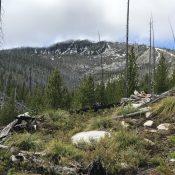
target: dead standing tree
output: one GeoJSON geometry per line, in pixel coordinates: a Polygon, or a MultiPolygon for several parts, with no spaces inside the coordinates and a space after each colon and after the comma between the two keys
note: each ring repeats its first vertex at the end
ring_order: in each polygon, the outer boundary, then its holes
{"type": "Polygon", "coordinates": [[[151,88],[152,90],[151,86],[152,88],[152,75],[151,77],[152,73],[152,60],[151,62],[152,56],[152,18],[150,18],[150,41],[149,56],[149,65],[148,70],[149,68],[149,75],[148,73],[149,77],[149,93],[151,93],[151,88]]]}
{"type": "MultiPolygon", "coordinates": [[[[100,50],[101,64],[101,72],[102,84],[104,81],[104,76],[103,63],[103,57],[102,53],[103,49],[102,46],[100,50]]],[[[98,33],[99,41],[99,45],[101,42],[101,37],[99,31],[98,33]]]]}
{"type": "Polygon", "coordinates": [[[153,75],[152,76],[153,80],[153,84],[152,88],[153,86],[152,92],[155,93],[155,77],[156,63],[156,57],[155,42],[155,38],[154,25],[153,16],[152,18],[152,32],[153,46],[153,75]]]}
{"type": "Polygon", "coordinates": [[[172,34],[174,43],[173,51],[175,48],[175,36],[173,28],[170,20],[169,19],[169,23],[172,34]]]}
{"type": "Polygon", "coordinates": [[[129,55],[129,13],[130,9],[129,11],[130,7],[130,0],[128,0],[127,3],[127,18],[126,33],[126,65],[125,70],[126,68],[125,73],[125,96],[128,97],[128,88],[129,90],[128,83],[128,61],[129,57],[128,59],[129,55]]]}

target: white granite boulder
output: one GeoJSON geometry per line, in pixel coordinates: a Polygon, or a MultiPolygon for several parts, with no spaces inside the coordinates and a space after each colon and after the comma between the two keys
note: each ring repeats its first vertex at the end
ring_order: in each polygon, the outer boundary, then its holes
{"type": "Polygon", "coordinates": [[[99,140],[105,137],[105,136],[109,136],[110,138],[111,134],[109,132],[103,131],[89,131],[87,132],[83,132],[75,134],[71,139],[73,144],[77,144],[83,142],[87,143],[91,143],[91,141],[101,141],[99,140]]]}

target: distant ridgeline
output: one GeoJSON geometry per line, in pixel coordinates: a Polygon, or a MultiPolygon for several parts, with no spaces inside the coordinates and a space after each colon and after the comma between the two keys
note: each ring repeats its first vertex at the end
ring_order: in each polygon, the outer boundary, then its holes
{"type": "MultiPolygon", "coordinates": [[[[97,43],[84,40],[82,41],[70,41],[58,43],[52,46],[45,48],[20,48],[8,50],[4,50],[0,51],[0,88],[1,92],[8,91],[8,84],[15,84],[14,86],[20,85],[25,86],[29,89],[32,89],[38,84],[42,86],[46,86],[48,79],[48,77],[53,69],[57,66],[60,71],[63,78],[65,84],[69,89],[73,89],[78,86],[81,79],[86,75],[91,74],[96,81],[101,80],[101,64],[100,55],[102,51],[103,62],[104,76],[104,80],[112,79],[116,78],[119,74],[124,68],[125,64],[125,43],[115,43],[102,41],[97,43]]],[[[139,66],[140,77],[148,71],[149,49],[146,45],[134,45],[134,49],[137,56],[137,62],[139,66]]],[[[173,51],[165,49],[160,49],[156,48],[156,55],[157,61],[159,60],[161,53],[163,53],[171,69],[175,62],[175,56],[173,51]]]]}

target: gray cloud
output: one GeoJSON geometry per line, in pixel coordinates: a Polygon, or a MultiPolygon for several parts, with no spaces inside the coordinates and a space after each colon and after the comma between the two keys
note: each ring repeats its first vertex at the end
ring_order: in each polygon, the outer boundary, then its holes
{"type": "MultiPolygon", "coordinates": [[[[98,39],[97,32],[101,32],[102,39],[116,41],[125,41],[126,5],[127,0],[3,0],[3,21],[4,43],[4,47],[27,46],[44,46],[60,41],[71,39],[87,39],[96,40],[98,39]]],[[[131,18],[130,25],[130,41],[135,42],[148,43],[149,33],[149,20],[152,12],[154,19],[157,45],[166,46],[170,44],[173,44],[171,31],[168,22],[169,17],[173,26],[175,27],[174,9],[175,5],[175,0],[131,0],[131,7],[130,14],[131,18]]]]}

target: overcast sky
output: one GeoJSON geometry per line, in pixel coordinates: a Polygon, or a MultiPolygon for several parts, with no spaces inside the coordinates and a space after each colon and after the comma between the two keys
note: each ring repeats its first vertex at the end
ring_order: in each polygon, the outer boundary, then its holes
{"type": "MultiPolygon", "coordinates": [[[[102,40],[117,41],[125,41],[126,11],[127,0],[2,0],[3,12],[3,25],[4,41],[3,48],[22,46],[46,46],[58,42],[73,39],[87,39],[95,41],[98,40],[98,31],[100,32],[102,40]]],[[[155,34],[156,44],[157,46],[174,48],[174,44],[170,26],[168,21],[170,20],[175,31],[175,0],[131,0],[130,17],[130,42],[134,43],[136,42],[148,44],[149,38],[149,21],[151,14],[154,18],[155,34]]]]}

